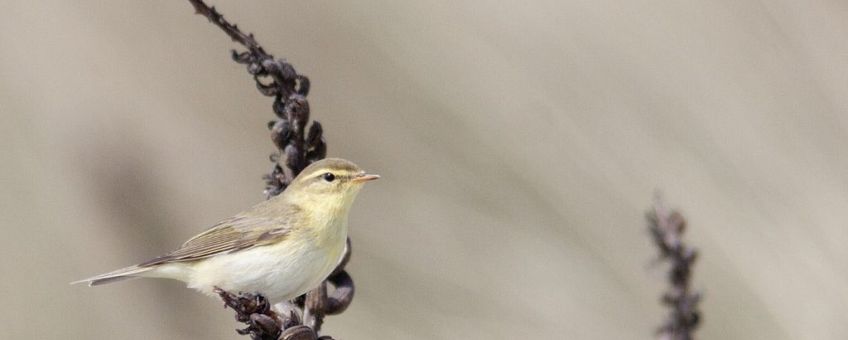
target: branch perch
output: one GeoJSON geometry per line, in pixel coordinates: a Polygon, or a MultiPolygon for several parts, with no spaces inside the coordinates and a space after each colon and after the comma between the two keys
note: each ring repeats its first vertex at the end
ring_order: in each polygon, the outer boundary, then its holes
{"type": "MultiPolygon", "coordinates": [[[[265,51],[252,34],[245,34],[236,25],[229,22],[213,7],[209,6],[201,0],[189,0],[196,13],[207,18],[211,23],[218,27],[234,41],[248,50],[241,52],[232,50],[232,57],[235,62],[245,65],[249,74],[253,76],[259,93],[274,98],[272,108],[277,118],[267,123],[271,133],[271,139],[277,150],[270,158],[273,164],[271,171],[263,176],[265,183],[264,195],[268,198],[279,195],[306,166],[325,157],[327,149],[322,126],[315,120],[309,126],[310,111],[307,99],[310,83],[308,78],[297,73],[294,67],[283,59],[276,59],[265,51]]],[[[248,335],[257,340],[270,340],[275,339],[298,340],[333,339],[328,336],[317,337],[324,317],[342,312],[350,305],[354,294],[353,280],[344,268],[350,257],[350,240],[348,239],[343,261],[320,287],[288,303],[295,308],[287,313],[277,313],[263,296],[249,293],[234,294],[220,289],[216,291],[224,301],[226,306],[236,310],[236,321],[247,324],[246,328],[238,330],[239,334],[248,335]],[[328,294],[328,286],[333,288],[328,294]]]]}

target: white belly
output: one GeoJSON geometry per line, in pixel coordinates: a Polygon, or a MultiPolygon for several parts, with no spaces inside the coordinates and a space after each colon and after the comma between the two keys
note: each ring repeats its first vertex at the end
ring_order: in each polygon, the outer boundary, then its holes
{"type": "Polygon", "coordinates": [[[324,250],[309,246],[295,248],[283,247],[279,244],[258,247],[245,250],[232,254],[224,254],[206,259],[195,264],[187,285],[207,294],[213,294],[213,288],[218,287],[232,293],[260,293],[274,303],[291,299],[305,293],[314,288],[331,273],[338,263],[345,246],[345,238],[341,238],[339,242],[335,242],[324,250]]]}

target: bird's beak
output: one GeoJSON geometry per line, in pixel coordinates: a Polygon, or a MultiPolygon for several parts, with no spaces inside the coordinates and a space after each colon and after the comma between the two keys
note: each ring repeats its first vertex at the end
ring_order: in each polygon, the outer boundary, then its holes
{"type": "Polygon", "coordinates": [[[375,174],[368,174],[362,173],[353,178],[352,181],[356,183],[362,183],[378,179],[380,178],[380,176],[375,174]]]}

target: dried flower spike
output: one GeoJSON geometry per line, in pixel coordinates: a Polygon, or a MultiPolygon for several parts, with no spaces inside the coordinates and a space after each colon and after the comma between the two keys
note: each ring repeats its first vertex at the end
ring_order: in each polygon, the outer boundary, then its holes
{"type": "Polygon", "coordinates": [[[697,251],[684,243],[681,236],[685,230],[686,222],[682,215],[676,211],[670,210],[663,205],[660,199],[656,200],[655,206],[647,213],[648,226],[654,242],[659,250],[660,260],[670,262],[670,268],[668,278],[670,285],[660,301],[669,308],[669,315],[666,320],[657,331],[658,338],[665,340],[690,340],[694,339],[693,333],[700,323],[700,313],[697,308],[701,298],[700,293],[692,292],[691,287],[692,268],[697,257],[697,251]]]}
{"type": "MultiPolygon", "coordinates": [[[[201,0],[189,0],[196,12],[224,31],[227,35],[248,50],[243,52],[232,51],[232,60],[246,66],[248,73],[252,75],[260,93],[274,98],[272,107],[277,119],[268,123],[271,134],[271,139],[277,150],[270,158],[273,164],[270,172],[263,176],[265,183],[265,194],[267,198],[279,195],[306,166],[325,157],[327,149],[322,126],[316,120],[309,126],[310,110],[307,98],[311,84],[308,78],[297,73],[294,67],[283,59],[276,59],[265,51],[252,34],[244,34],[237,26],[226,21],[216,9],[207,5],[201,0]]],[[[343,261],[328,279],[304,298],[295,299],[292,304],[302,309],[303,320],[293,312],[281,317],[271,309],[263,296],[246,293],[236,295],[221,290],[217,291],[227,306],[235,310],[237,321],[248,324],[247,328],[239,330],[239,334],[248,334],[254,339],[285,339],[296,340],[333,339],[328,336],[317,337],[325,315],[338,314],[345,310],[352,300],[354,291],[353,281],[344,268],[350,256],[350,239],[348,244],[343,261]],[[334,289],[328,295],[328,285],[334,289]]]]}

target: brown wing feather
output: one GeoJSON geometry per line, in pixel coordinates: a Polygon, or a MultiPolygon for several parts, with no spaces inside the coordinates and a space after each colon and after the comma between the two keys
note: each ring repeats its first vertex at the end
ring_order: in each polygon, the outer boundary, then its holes
{"type": "Polygon", "coordinates": [[[193,261],[227,252],[233,252],[249,248],[275,243],[283,239],[288,235],[290,223],[286,219],[255,217],[244,215],[239,215],[222,221],[211,228],[186,241],[180,248],[168,254],[140,264],[140,268],[164,263],[193,261]]]}

